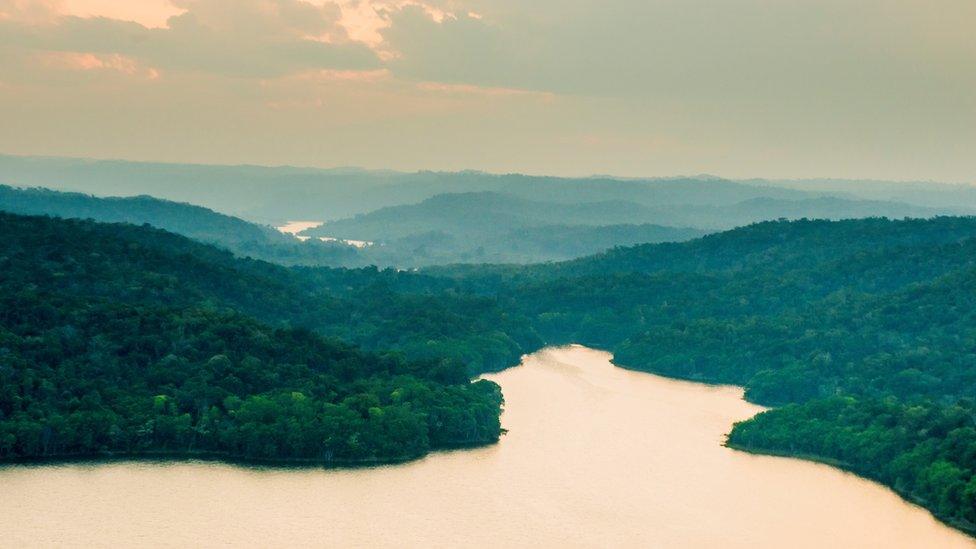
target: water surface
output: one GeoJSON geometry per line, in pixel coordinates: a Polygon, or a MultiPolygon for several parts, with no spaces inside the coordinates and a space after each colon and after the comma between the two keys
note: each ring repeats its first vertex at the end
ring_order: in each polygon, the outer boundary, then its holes
{"type": "MultiPolygon", "coordinates": [[[[278,231],[287,234],[296,235],[305,230],[316,227],[323,223],[320,221],[289,221],[282,225],[275,227],[278,231]]],[[[298,238],[308,239],[308,237],[299,237],[298,238]]]]}
{"type": "MultiPolygon", "coordinates": [[[[291,235],[302,241],[307,241],[310,237],[297,234],[308,229],[320,226],[324,222],[318,221],[289,221],[282,225],[275,227],[279,232],[291,235]]],[[[324,242],[338,242],[359,248],[364,248],[368,246],[372,246],[374,243],[370,241],[349,239],[343,239],[325,236],[318,239],[324,242]]]]}
{"type": "Polygon", "coordinates": [[[507,402],[503,422],[510,431],[495,447],[435,454],[410,464],[370,469],[332,470],[264,470],[203,463],[160,464],[128,463],[31,467],[19,466],[0,469],[0,546],[208,546],[515,547],[588,546],[617,547],[974,547],[971,539],[937,522],[927,511],[905,502],[886,488],[826,466],[797,460],[749,455],[720,446],[732,422],[753,416],[760,408],[743,401],[741,389],[681,382],[613,367],[608,354],[576,346],[544,350],[526,358],[523,365],[489,377],[502,384],[507,402]]]}

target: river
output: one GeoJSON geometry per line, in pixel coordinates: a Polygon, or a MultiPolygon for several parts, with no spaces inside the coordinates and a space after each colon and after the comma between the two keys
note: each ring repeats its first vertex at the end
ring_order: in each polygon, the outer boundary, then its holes
{"type": "Polygon", "coordinates": [[[522,365],[488,377],[502,385],[507,402],[502,424],[509,430],[498,445],[478,449],[436,453],[412,463],[377,468],[337,470],[248,468],[208,463],[114,463],[98,465],[15,466],[0,468],[0,546],[173,546],[537,547],[976,547],[972,539],[939,523],[925,510],[907,503],[884,487],[824,465],[790,459],[750,455],[720,446],[733,421],[748,418],[762,409],[743,400],[740,388],[707,386],[616,368],[607,353],[574,346],[547,349],[526,357],[522,365]]]}

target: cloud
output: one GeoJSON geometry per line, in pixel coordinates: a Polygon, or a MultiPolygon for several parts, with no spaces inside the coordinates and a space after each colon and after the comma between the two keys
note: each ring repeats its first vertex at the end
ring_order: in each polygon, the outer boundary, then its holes
{"type": "Polygon", "coordinates": [[[394,71],[405,77],[422,80],[494,86],[513,84],[517,87],[517,76],[521,63],[517,44],[509,42],[502,29],[464,12],[436,20],[429,11],[415,5],[407,5],[390,14],[390,26],[380,31],[385,43],[395,54],[389,64],[394,71]]]}
{"type": "Polygon", "coordinates": [[[68,52],[45,52],[35,57],[36,62],[41,65],[56,69],[62,69],[74,71],[95,71],[100,72],[104,71],[115,72],[130,75],[141,75],[146,78],[152,80],[159,77],[159,73],[154,69],[142,67],[135,59],[118,54],[98,55],[90,53],[68,52]]]}
{"type": "MultiPolygon", "coordinates": [[[[172,0],[173,17],[155,26],[114,0],[0,0],[0,116],[9,131],[0,136],[0,151],[196,160],[255,161],[413,168],[476,168],[574,174],[613,172],[634,175],[713,172],[728,175],[780,175],[969,179],[976,173],[976,32],[974,0],[274,0],[172,0]]],[[[151,0],[158,21],[163,0],[151,0]]]]}
{"type": "Polygon", "coordinates": [[[61,11],[62,2],[58,0],[0,0],[0,21],[10,21],[23,24],[38,24],[47,23],[54,19],[61,11]]]}
{"type": "Polygon", "coordinates": [[[430,0],[453,16],[438,21],[416,6],[405,6],[389,14],[390,26],[381,31],[390,49],[400,54],[389,65],[403,77],[483,85],[547,90],[559,93],[630,97],[700,97],[707,100],[718,94],[788,95],[833,92],[860,94],[865,86],[888,87],[910,78],[928,78],[933,87],[955,81],[976,82],[976,33],[972,32],[976,3],[971,0],[908,1],[870,0],[779,1],[743,0],[716,2],[710,0],[480,0],[430,0]]]}
{"type": "Polygon", "coordinates": [[[0,24],[0,41],[9,49],[19,49],[25,52],[72,52],[127,56],[162,71],[193,71],[239,77],[266,77],[313,69],[373,69],[380,65],[376,55],[368,46],[349,40],[338,21],[341,12],[335,4],[315,5],[298,0],[177,0],[174,5],[186,11],[170,18],[166,28],[147,28],[137,23],[98,17],[92,18],[58,15],[54,9],[37,10],[37,15],[7,0],[6,5],[0,12],[8,15],[0,24]],[[38,21],[42,12],[48,17],[43,24],[38,21]]]}

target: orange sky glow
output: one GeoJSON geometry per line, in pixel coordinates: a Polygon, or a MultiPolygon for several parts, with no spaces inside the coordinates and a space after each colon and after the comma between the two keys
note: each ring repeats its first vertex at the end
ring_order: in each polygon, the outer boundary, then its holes
{"type": "Polygon", "coordinates": [[[731,177],[833,177],[974,181],[976,169],[976,5],[973,0],[726,0],[27,0],[0,1],[0,152],[166,161],[286,164],[411,169],[476,169],[560,175],[612,174],[634,176],[710,173],[731,177]]]}
{"type": "Polygon", "coordinates": [[[65,14],[83,17],[106,17],[114,19],[134,21],[147,27],[154,28],[164,27],[168,18],[184,11],[166,0],[64,0],[61,9],[65,14]]]}

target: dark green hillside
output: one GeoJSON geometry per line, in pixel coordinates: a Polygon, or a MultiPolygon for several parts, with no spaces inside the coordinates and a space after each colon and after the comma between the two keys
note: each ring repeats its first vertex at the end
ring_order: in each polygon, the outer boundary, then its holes
{"type": "Polygon", "coordinates": [[[387,278],[375,270],[290,269],[261,261],[235,258],[231,253],[170,233],[140,226],[0,214],[0,256],[8,266],[6,277],[66,294],[120,300],[127,303],[180,307],[199,306],[231,308],[270,324],[308,328],[325,335],[340,337],[371,350],[400,349],[410,357],[449,357],[467,363],[472,374],[504,367],[541,344],[524,318],[492,299],[456,293],[392,291],[390,280],[410,291],[411,284],[423,288],[425,278],[405,273],[387,278]],[[346,291],[324,287],[322,280],[347,277],[346,291]],[[429,316],[428,322],[410,322],[411,316],[429,316]]]}
{"type": "Polygon", "coordinates": [[[770,316],[710,317],[653,329],[632,337],[617,350],[617,359],[629,366],[681,377],[736,383],[747,387],[749,399],[772,405],[840,394],[869,397],[896,396],[900,398],[961,399],[976,393],[976,355],[972,346],[976,339],[976,244],[971,241],[964,249],[970,266],[929,283],[913,284],[904,289],[883,295],[839,292],[800,309],[770,316]]]}
{"type": "Polygon", "coordinates": [[[286,269],[258,261],[237,259],[229,252],[160,230],[127,224],[104,224],[87,221],[18,216],[0,213],[0,253],[3,259],[5,281],[17,282],[26,287],[37,287],[63,295],[114,300],[127,303],[183,307],[199,305],[215,307],[229,307],[266,320],[287,320],[311,307],[320,315],[339,308],[327,299],[318,299],[310,305],[308,295],[286,269]]]}
{"type": "Polygon", "coordinates": [[[281,267],[235,259],[228,253],[164,232],[143,227],[0,214],[0,456],[6,459],[120,455],[210,455],[233,459],[294,460],[328,464],[395,460],[416,457],[434,448],[493,442],[498,439],[501,396],[497,386],[488,382],[469,383],[465,364],[438,355],[425,360],[407,360],[402,353],[369,354],[304,329],[271,327],[236,311],[280,319],[303,310],[338,319],[337,301],[309,293],[281,267]]]}
{"type": "MultiPolygon", "coordinates": [[[[494,246],[498,254],[504,256],[505,251],[511,256],[529,258],[544,258],[548,260],[563,260],[596,254],[615,247],[647,243],[676,242],[686,241],[702,236],[706,232],[695,229],[671,227],[645,223],[643,224],[619,224],[600,226],[558,225],[549,225],[516,229],[511,231],[494,246]]],[[[489,254],[493,247],[488,246],[489,254]]]]}
{"type": "Polygon", "coordinates": [[[746,422],[737,424],[728,438],[731,446],[755,452],[823,460],[888,485],[906,498],[927,508],[943,520],[972,534],[976,532],[976,430],[973,423],[976,407],[970,398],[949,405],[933,401],[899,401],[893,398],[860,400],[848,397],[836,397],[795,404],[765,412],[746,422]]]}

